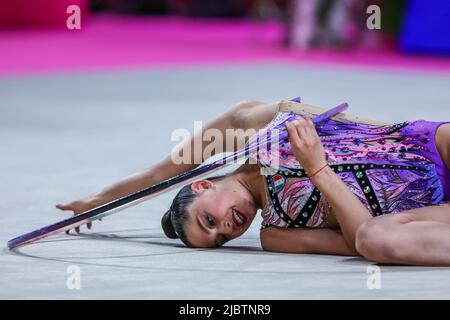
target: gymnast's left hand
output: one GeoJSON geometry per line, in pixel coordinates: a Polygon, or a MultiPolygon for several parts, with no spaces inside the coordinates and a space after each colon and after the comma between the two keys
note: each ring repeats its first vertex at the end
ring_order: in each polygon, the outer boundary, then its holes
{"type": "Polygon", "coordinates": [[[299,162],[308,174],[312,174],[327,164],[324,148],[319,136],[315,128],[315,126],[310,117],[306,116],[303,118],[289,122],[286,125],[289,135],[289,139],[293,153],[299,162]]]}

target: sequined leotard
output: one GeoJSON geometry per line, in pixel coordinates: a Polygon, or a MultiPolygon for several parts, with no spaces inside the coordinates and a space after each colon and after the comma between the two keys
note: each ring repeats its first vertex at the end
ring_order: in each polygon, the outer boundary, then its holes
{"type": "MultiPolygon", "coordinates": [[[[439,153],[435,144],[435,134],[438,127],[445,122],[432,122],[420,120],[389,125],[376,125],[356,122],[341,118],[332,118],[315,125],[324,146],[328,163],[358,198],[374,216],[442,203],[450,199],[450,171],[446,166],[439,153]]],[[[280,143],[259,151],[256,157],[261,166],[265,169],[267,186],[268,202],[262,213],[262,229],[272,226],[283,227],[306,227],[311,228],[326,227],[332,225],[327,219],[330,206],[321,193],[307,177],[305,172],[292,153],[287,139],[281,139],[280,143]]],[[[283,128],[286,122],[306,115],[315,116],[298,108],[295,112],[291,111],[293,106],[301,104],[286,101],[280,104],[279,112],[266,128],[271,130],[283,128]]],[[[265,135],[264,130],[259,135],[265,135]]]]}

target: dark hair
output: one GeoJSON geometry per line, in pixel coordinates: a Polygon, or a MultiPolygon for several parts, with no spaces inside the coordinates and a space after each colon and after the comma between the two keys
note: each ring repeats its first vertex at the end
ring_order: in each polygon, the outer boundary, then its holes
{"type": "Polygon", "coordinates": [[[197,196],[191,189],[191,183],[183,187],[177,194],[174,198],[172,203],[169,209],[163,216],[161,222],[162,227],[164,232],[166,236],[172,239],[180,238],[180,239],[185,245],[189,247],[193,247],[189,242],[184,231],[184,222],[188,217],[188,213],[187,209],[197,196]]]}
{"type": "MultiPolygon", "coordinates": [[[[172,203],[169,209],[163,216],[161,220],[161,225],[163,230],[165,234],[168,238],[175,239],[179,238],[186,246],[190,247],[194,247],[188,240],[184,230],[184,223],[188,218],[188,212],[187,210],[189,206],[193,202],[197,195],[191,188],[192,183],[187,185],[183,186],[174,198],[172,203]]],[[[224,176],[208,177],[207,180],[211,181],[216,180],[224,176]]]]}

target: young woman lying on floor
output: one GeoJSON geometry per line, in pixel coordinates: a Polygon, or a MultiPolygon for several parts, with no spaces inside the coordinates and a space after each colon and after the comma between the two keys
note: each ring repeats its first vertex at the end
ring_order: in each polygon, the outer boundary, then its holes
{"type": "MultiPolygon", "coordinates": [[[[314,125],[311,118],[325,110],[293,101],[283,101],[270,104],[246,100],[209,123],[182,147],[194,150],[194,139],[200,139],[204,150],[208,144],[200,138],[205,130],[216,129],[225,135],[227,129],[242,129],[235,132],[278,126],[286,128],[289,134],[288,140],[272,146],[256,163],[247,162],[229,175],[196,181],[183,187],[175,197],[170,208],[162,218],[164,233],[171,238],[178,238],[189,247],[216,247],[240,236],[247,230],[261,208],[263,220],[260,235],[262,248],[266,251],[296,253],[315,253],[354,256],[360,255],[379,263],[444,266],[450,264],[450,206],[447,202],[450,198],[450,123],[419,120],[396,124],[382,123],[342,114],[314,125]],[[275,157],[279,164],[277,170],[265,170],[275,157]]],[[[197,167],[193,158],[190,164],[174,164],[171,154],[150,169],[132,175],[92,196],[57,206],[60,210],[70,210],[77,214],[137,191],[197,167]]],[[[240,136],[240,140],[248,140],[248,136],[240,136]]],[[[235,151],[224,146],[225,151],[235,151]]]]}

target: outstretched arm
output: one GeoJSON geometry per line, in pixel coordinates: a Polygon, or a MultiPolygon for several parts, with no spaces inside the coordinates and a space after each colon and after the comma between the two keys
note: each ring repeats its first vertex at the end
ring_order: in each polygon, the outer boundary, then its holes
{"type": "MultiPolygon", "coordinates": [[[[137,192],[147,187],[185,172],[191,170],[199,165],[203,160],[203,151],[210,142],[203,139],[203,134],[206,130],[211,129],[219,130],[221,134],[225,135],[227,129],[239,129],[246,130],[252,128],[257,130],[265,126],[273,117],[277,110],[278,103],[267,104],[256,101],[245,101],[236,105],[223,114],[209,122],[203,127],[203,131],[195,133],[190,140],[184,142],[179,148],[185,150],[191,150],[191,161],[188,163],[175,164],[172,160],[172,156],[170,155],[151,167],[140,172],[132,174],[94,194],[82,199],[80,199],[64,204],[57,204],[57,209],[73,211],[74,214],[78,214],[112,201],[124,196],[137,192]],[[201,159],[194,159],[195,154],[194,150],[195,140],[201,147],[201,159]]],[[[223,151],[236,151],[238,144],[233,143],[231,146],[224,144],[223,151]]],[[[92,224],[88,224],[89,229],[92,224]]],[[[79,228],[75,229],[78,233],[79,228]]],[[[215,155],[213,151],[211,155],[215,155]]]]}
{"type": "Polygon", "coordinates": [[[296,157],[310,177],[315,186],[320,190],[333,208],[333,211],[340,226],[345,240],[347,244],[352,250],[356,250],[355,245],[356,232],[363,223],[372,218],[372,216],[366,207],[360,201],[340,178],[326,163],[324,148],[311,119],[307,118],[293,121],[287,124],[291,146],[296,157]]]}

